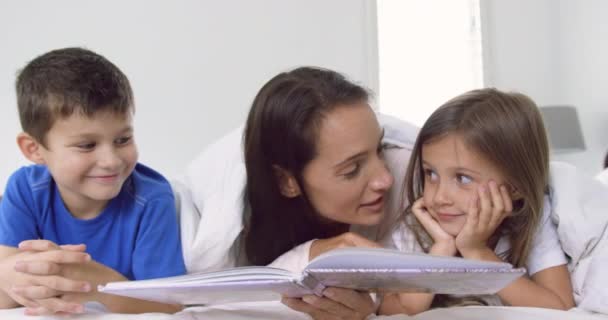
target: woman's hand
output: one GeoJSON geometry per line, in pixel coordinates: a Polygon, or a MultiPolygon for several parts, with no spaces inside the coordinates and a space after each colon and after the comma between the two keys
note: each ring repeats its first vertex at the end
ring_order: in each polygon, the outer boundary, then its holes
{"type": "MultiPolygon", "coordinates": [[[[359,292],[355,290],[331,287],[323,290],[323,297],[309,295],[302,298],[283,298],[282,302],[292,309],[309,314],[314,320],[364,319],[369,315],[375,312],[375,305],[368,292],[359,292]]],[[[380,248],[381,246],[377,243],[352,232],[347,232],[338,236],[326,239],[320,239],[313,241],[310,248],[309,255],[309,261],[324,253],[338,248],[353,247],[357,247],[380,248]]]]}
{"type": "Polygon", "coordinates": [[[416,200],[412,206],[412,211],[417,219],[432,238],[434,242],[429,252],[430,254],[446,256],[454,256],[457,252],[455,241],[455,238],[442,229],[440,225],[430,214],[425,207],[423,198],[416,200]]]}
{"type": "Polygon", "coordinates": [[[295,310],[309,314],[314,320],[363,320],[375,312],[375,305],[369,293],[347,289],[330,287],[323,291],[323,297],[312,295],[305,296],[301,299],[291,298],[283,298],[282,303],[295,310]]]}
{"type": "Polygon", "coordinates": [[[499,187],[494,181],[490,181],[487,186],[483,185],[478,188],[478,195],[470,200],[467,219],[463,228],[457,236],[455,241],[457,249],[463,257],[472,258],[477,258],[481,257],[483,252],[491,250],[488,246],[488,240],[494,233],[498,227],[506,217],[510,215],[512,211],[512,201],[508,191],[504,185],[499,187]]]}
{"type": "Polygon", "coordinates": [[[309,256],[309,260],[313,259],[319,255],[337,248],[354,247],[382,248],[378,243],[377,243],[361,236],[355,233],[350,232],[346,232],[338,236],[326,239],[320,239],[313,241],[310,247],[309,256]]]}

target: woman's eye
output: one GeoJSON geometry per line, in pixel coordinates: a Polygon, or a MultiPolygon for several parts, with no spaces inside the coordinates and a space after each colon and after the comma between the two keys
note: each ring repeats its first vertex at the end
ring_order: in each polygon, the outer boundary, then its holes
{"type": "Polygon", "coordinates": [[[383,153],[383,151],[387,149],[390,146],[386,143],[380,143],[377,148],[377,153],[379,154],[383,153]]]}
{"type": "Polygon", "coordinates": [[[354,169],[344,174],[343,176],[347,178],[347,179],[351,179],[355,177],[359,174],[361,166],[359,165],[361,164],[355,164],[354,169]]]}
{"type": "Polygon", "coordinates": [[[459,183],[462,184],[469,184],[473,181],[472,178],[466,175],[458,174],[456,178],[459,183]]]}

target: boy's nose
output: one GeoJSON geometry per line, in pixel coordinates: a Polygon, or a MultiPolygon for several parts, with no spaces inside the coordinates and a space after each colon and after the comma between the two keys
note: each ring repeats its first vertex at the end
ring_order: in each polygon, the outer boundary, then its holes
{"type": "Polygon", "coordinates": [[[100,153],[98,160],[98,165],[101,167],[109,169],[113,169],[121,165],[121,160],[119,156],[112,150],[106,150],[100,153]]]}

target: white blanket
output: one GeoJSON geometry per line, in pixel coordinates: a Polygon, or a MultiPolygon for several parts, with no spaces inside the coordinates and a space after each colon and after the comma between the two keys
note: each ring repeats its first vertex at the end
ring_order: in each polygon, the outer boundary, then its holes
{"type": "Polygon", "coordinates": [[[604,271],[608,265],[608,243],[606,230],[608,226],[608,186],[591,177],[587,176],[575,167],[565,163],[551,162],[551,186],[554,193],[552,200],[552,219],[556,224],[562,247],[571,260],[569,264],[576,303],[581,308],[592,311],[608,314],[608,274],[604,271]]]}
{"type": "MultiPolygon", "coordinates": [[[[71,316],[68,319],[81,320],[204,320],[208,319],[221,320],[310,320],[311,318],[304,314],[293,311],[277,302],[259,302],[257,303],[240,303],[221,305],[210,307],[193,307],[174,315],[151,313],[136,315],[114,314],[87,314],[71,316]]],[[[455,307],[451,308],[430,310],[415,316],[408,316],[404,315],[371,317],[367,320],[437,320],[441,319],[458,320],[485,320],[489,319],[512,320],[608,320],[608,316],[595,314],[581,310],[560,311],[548,309],[515,307],[455,307]]],[[[23,309],[13,309],[9,310],[0,310],[0,320],[21,320],[25,319],[48,320],[63,320],[67,317],[56,316],[28,317],[23,315],[23,309]]]]}

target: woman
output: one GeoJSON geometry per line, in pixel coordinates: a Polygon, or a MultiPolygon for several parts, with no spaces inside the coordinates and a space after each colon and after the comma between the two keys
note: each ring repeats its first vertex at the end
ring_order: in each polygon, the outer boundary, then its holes
{"type": "MultiPolygon", "coordinates": [[[[324,69],[303,67],[276,76],[263,87],[255,98],[247,120],[244,135],[244,151],[247,176],[244,201],[247,212],[244,218],[245,228],[241,238],[241,264],[265,265],[270,264],[299,272],[311,258],[334,248],[348,246],[381,246],[374,241],[382,241],[391,224],[391,212],[399,212],[394,204],[401,200],[393,198],[389,205],[389,193],[394,179],[385,162],[383,136],[384,132],[368,102],[369,96],[365,89],[347,80],[338,73],[324,69]],[[353,228],[360,228],[359,233],[349,232],[353,228]]],[[[293,309],[308,313],[316,319],[342,318],[347,319],[362,319],[376,310],[368,293],[332,288],[325,291],[325,297],[308,296],[301,299],[283,299],[284,303],[293,309]]],[[[406,168],[409,150],[401,148],[398,167],[406,168]]]]}

